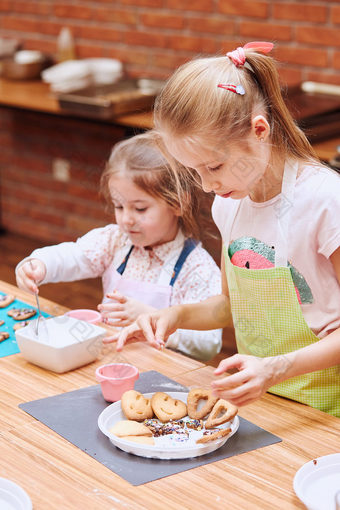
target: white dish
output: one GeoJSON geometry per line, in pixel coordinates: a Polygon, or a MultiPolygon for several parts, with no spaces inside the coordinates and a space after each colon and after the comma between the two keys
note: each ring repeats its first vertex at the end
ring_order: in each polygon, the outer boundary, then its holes
{"type": "Polygon", "coordinates": [[[68,316],[61,316],[40,320],[38,331],[38,335],[36,335],[35,328],[36,320],[31,321],[27,326],[16,331],[15,333],[18,346],[24,358],[34,364],[58,373],[62,373],[79,367],[88,364],[96,359],[101,351],[102,344],[102,340],[106,334],[106,330],[96,325],[68,316]]]}
{"type": "Polygon", "coordinates": [[[1,510],[32,510],[32,503],[29,497],[25,491],[21,487],[15,483],[9,480],[4,478],[0,478],[0,506],[1,510]]]}
{"type": "Polygon", "coordinates": [[[306,506],[310,510],[335,510],[335,495],[340,489],[340,453],[335,453],[312,460],[303,465],[296,473],[293,484],[295,492],[298,497],[306,506]]]}
{"type": "MultiPolygon", "coordinates": [[[[237,430],[239,426],[239,420],[237,416],[230,422],[224,424],[218,428],[231,428],[231,433],[223,438],[203,444],[196,444],[196,440],[202,436],[202,431],[190,431],[190,441],[178,443],[174,442],[170,436],[154,437],[155,445],[147,445],[131,442],[118,437],[110,433],[109,430],[116,422],[126,418],[121,409],[121,402],[117,401],[106,408],[100,415],[98,419],[98,424],[99,428],[110,440],[115,446],[128,453],[143,457],[162,459],[181,459],[201,456],[214,451],[223,446],[226,442],[237,430]]],[[[187,402],[187,392],[166,392],[173,398],[187,402]]],[[[144,396],[149,399],[154,393],[145,393],[144,396]]]]}

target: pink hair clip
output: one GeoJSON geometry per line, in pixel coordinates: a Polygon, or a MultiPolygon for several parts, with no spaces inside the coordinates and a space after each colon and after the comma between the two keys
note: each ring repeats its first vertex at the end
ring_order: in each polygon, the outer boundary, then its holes
{"type": "Polygon", "coordinates": [[[245,93],[245,91],[242,85],[224,84],[218,84],[218,87],[223,89],[228,90],[240,95],[244,95],[245,93]]]}
{"type": "Polygon", "coordinates": [[[270,52],[274,47],[273,43],[262,41],[255,41],[247,43],[242,47],[238,47],[237,49],[227,53],[227,57],[229,57],[236,66],[239,67],[243,66],[246,62],[245,49],[253,49],[258,52],[266,54],[270,52]]]}

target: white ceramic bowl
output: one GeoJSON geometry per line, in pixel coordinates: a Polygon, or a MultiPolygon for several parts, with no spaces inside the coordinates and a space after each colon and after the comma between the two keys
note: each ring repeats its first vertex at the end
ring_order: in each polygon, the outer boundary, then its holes
{"type": "Polygon", "coordinates": [[[63,316],[40,320],[37,336],[35,330],[36,320],[30,321],[29,325],[16,331],[16,338],[20,351],[24,358],[34,364],[58,373],[62,373],[74,369],[92,362],[96,359],[101,351],[102,340],[107,333],[105,329],[91,323],[63,315],[63,316]]]}

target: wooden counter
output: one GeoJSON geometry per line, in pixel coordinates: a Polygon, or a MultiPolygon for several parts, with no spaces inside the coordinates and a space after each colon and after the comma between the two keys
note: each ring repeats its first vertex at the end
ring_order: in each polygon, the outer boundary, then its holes
{"type": "MultiPolygon", "coordinates": [[[[17,81],[0,78],[0,105],[26,109],[41,112],[65,116],[70,116],[69,112],[64,112],[59,106],[58,101],[50,90],[49,85],[39,80],[25,81],[17,81]]],[[[116,117],[111,122],[116,124],[143,129],[149,129],[153,126],[152,112],[142,112],[140,113],[134,113],[116,117]]]]}
{"type": "MultiPolygon", "coordinates": [[[[0,105],[26,109],[36,111],[65,116],[71,115],[67,112],[64,112],[59,106],[58,102],[55,96],[50,92],[49,85],[39,80],[33,81],[13,81],[0,78],[0,105]]],[[[122,115],[115,118],[110,121],[105,121],[129,127],[141,129],[150,129],[153,125],[152,112],[141,112],[122,115]]],[[[340,145],[340,135],[327,141],[314,144],[314,147],[320,159],[327,161],[334,157],[337,145],[340,145]]]]}
{"type": "MultiPolygon", "coordinates": [[[[34,510],[124,509],[137,510],[166,508],[170,510],[185,508],[221,510],[230,509],[272,510],[276,508],[287,510],[305,509],[293,491],[293,479],[296,472],[304,463],[317,457],[338,452],[339,448],[340,420],[324,413],[291,401],[268,394],[255,403],[241,409],[239,415],[281,438],[282,442],[198,467],[139,486],[133,486],[47,427],[18,408],[18,404],[67,392],[95,384],[94,372],[96,367],[114,359],[114,348],[110,346],[99,360],[82,368],[63,374],[56,374],[35,366],[25,361],[20,353],[0,359],[1,394],[0,435],[0,476],[16,482],[26,490],[32,500],[34,510]]],[[[184,385],[209,387],[213,376],[213,368],[169,350],[158,352],[142,342],[126,346],[122,355],[142,371],[157,370],[184,385]]],[[[14,295],[29,304],[35,305],[35,298],[4,282],[0,282],[0,290],[14,295]]],[[[66,310],[57,304],[41,298],[42,310],[56,314],[66,310]]],[[[139,460],[136,456],[136,470],[139,460]]]]}

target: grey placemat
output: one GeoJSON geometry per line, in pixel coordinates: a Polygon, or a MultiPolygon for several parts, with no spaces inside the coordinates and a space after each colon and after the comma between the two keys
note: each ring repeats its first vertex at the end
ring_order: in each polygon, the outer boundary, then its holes
{"type": "MultiPolygon", "coordinates": [[[[180,472],[259,448],[282,441],[280,438],[244,419],[240,418],[240,425],[237,433],[228,440],[223,447],[209,454],[195,458],[167,460],[147,459],[124,452],[112,445],[108,438],[100,431],[97,424],[98,416],[109,404],[103,399],[99,384],[74,391],[26,403],[20,404],[20,408],[56,432],[60,435],[133,485],[139,485],[180,472]]],[[[140,379],[136,382],[135,389],[140,392],[169,391],[188,391],[188,389],[156,371],[140,373],[140,379]]]]}

